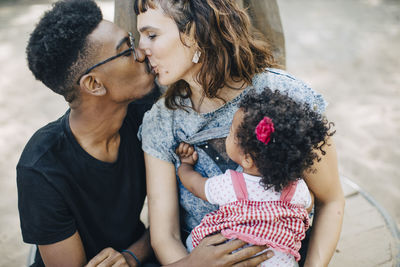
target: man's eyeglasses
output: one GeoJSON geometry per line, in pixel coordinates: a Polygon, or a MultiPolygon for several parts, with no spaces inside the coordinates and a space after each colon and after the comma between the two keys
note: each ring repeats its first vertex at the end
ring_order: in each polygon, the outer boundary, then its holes
{"type": "Polygon", "coordinates": [[[121,52],[116,55],[106,59],[105,60],[98,63],[89,68],[81,75],[77,81],[78,86],[80,84],[80,80],[83,76],[87,74],[95,68],[100,66],[117,58],[128,54],[131,53],[133,54],[135,62],[137,60],[134,43],[135,40],[133,34],[130,32],[128,32],[128,36],[129,42],[130,47],[127,49],[121,52]]]}

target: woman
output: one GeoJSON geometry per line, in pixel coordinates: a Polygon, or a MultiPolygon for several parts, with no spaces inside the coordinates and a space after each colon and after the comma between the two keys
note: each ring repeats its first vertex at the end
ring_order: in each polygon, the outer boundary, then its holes
{"type": "MultiPolygon", "coordinates": [[[[161,85],[170,85],[165,94],[144,117],[141,134],[145,153],[151,236],[151,242],[157,256],[162,264],[174,262],[184,257],[187,252],[181,240],[185,239],[184,235],[197,225],[205,214],[218,208],[195,197],[183,187],[179,180],[177,185],[176,170],[180,162],[174,150],[181,141],[194,145],[199,154],[199,160],[194,169],[207,178],[223,173],[226,169],[238,169],[234,162],[229,161],[224,150],[224,142],[239,101],[252,88],[260,92],[266,87],[284,92],[297,101],[306,102],[317,111],[321,113],[325,110],[325,102],[322,97],[300,81],[280,70],[274,69],[273,59],[266,43],[250,35],[250,25],[247,15],[231,0],[135,0],[135,11],[138,16],[137,26],[141,36],[139,45],[144,50],[154,72],[158,74],[158,80],[161,85]]],[[[316,172],[305,174],[304,180],[316,196],[316,213],[313,230],[305,265],[326,266],[332,256],[339,237],[343,215],[344,199],[338,176],[335,147],[332,140],[326,140],[329,144],[321,161],[315,163],[316,172]]]]}

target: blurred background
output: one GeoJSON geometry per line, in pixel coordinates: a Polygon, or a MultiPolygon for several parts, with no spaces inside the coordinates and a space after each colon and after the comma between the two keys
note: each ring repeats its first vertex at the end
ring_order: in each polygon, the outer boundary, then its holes
{"type": "MultiPolygon", "coordinates": [[[[314,89],[322,94],[329,103],[327,114],[328,118],[336,123],[336,137],[340,173],[355,183],[384,209],[396,228],[400,226],[400,42],[400,0],[278,0],[286,43],[286,59],[287,71],[306,82],[314,89]]],[[[62,97],[55,94],[34,79],[27,66],[25,58],[25,47],[30,33],[44,11],[48,9],[53,1],[47,0],[26,0],[8,1],[0,0],[0,200],[0,266],[25,266],[29,246],[22,242],[18,217],[15,167],[25,144],[33,133],[40,127],[62,115],[68,107],[62,97]]],[[[114,14],[114,2],[109,0],[98,1],[105,18],[112,21],[114,14]]],[[[393,266],[385,260],[366,263],[361,266],[393,266]]]]}

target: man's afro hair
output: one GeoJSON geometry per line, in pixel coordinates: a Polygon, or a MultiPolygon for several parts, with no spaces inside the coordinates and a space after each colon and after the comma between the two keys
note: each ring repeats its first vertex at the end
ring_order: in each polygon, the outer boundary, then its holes
{"type": "Polygon", "coordinates": [[[74,99],[68,99],[73,89],[73,82],[68,80],[73,78],[77,74],[71,69],[78,59],[80,53],[84,53],[86,48],[87,37],[99,24],[102,20],[102,14],[100,9],[94,1],[90,0],[63,0],[55,3],[52,9],[46,12],[34,30],[31,35],[26,49],[28,64],[30,69],[35,77],[55,92],[64,96],[67,101],[74,99]]]}

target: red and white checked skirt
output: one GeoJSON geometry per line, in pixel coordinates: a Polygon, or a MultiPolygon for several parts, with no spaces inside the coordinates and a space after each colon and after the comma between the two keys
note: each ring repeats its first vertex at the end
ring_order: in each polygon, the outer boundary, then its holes
{"type": "Polygon", "coordinates": [[[214,233],[220,232],[226,237],[230,239],[237,238],[255,245],[268,245],[273,248],[282,252],[292,254],[297,261],[301,258],[298,252],[301,246],[301,241],[305,236],[305,232],[309,226],[309,219],[307,211],[302,207],[291,203],[287,201],[253,201],[239,197],[240,200],[223,205],[219,209],[208,214],[202,219],[201,223],[192,230],[192,237],[193,247],[196,247],[204,237],[214,233]]]}

